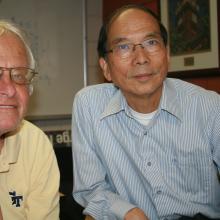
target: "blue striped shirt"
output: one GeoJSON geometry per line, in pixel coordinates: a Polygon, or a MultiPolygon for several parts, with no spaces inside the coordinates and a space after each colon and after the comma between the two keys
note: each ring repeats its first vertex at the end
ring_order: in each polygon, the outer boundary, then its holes
{"type": "Polygon", "coordinates": [[[183,215],[192,216],[199,212],[212,218],[220,218],[220,183],[218,177],[220,170],[220,96],[215,93],[177,79],[166,79],[163,86],[163,92],[158,111],[149,124],[146,126],[133,119],[126,101],[120,90],[111,84],[102,84],[81,89],[75,97],[73,108],[72,131],[74,174],[74,185],[73,196],[85,208],[84,213],[89,214],[97,220],[107,220],[122,219],[127,211],[134,207],[140,207],[151,220],[164,219],[176,219],[183,215]]]}

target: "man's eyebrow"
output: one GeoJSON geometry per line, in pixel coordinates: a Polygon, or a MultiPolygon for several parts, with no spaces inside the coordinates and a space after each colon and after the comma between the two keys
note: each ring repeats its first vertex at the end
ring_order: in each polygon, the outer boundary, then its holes
{"type": "Polygon", "coordinates": [[[118,38],[116,38],[110,42],[111,44],[115,45],[119,43],[123,42],[127,41],[125,42],[129,42],[129,39],[128,38],[120,37],[118,38]]]}
{"type": "MultiPolygon", "coordinates": [[[[130,42],[130,40],[128,38],[124,37],[120,37],[113,39],[110,43],[110,44],[115,45],[122,42],[130,42]]],[[[151,37],[161,37],[161,36],[160,32],[149,32],[151,33],[147,33],[144,37],[144,39],[151,37]]]]}
{"type": "Polygon", "coordinates": [[[158,32],[152,32],[147,34],[146,33],[145,38],[154,37],[161,37],[161,34],[158,32]]]}

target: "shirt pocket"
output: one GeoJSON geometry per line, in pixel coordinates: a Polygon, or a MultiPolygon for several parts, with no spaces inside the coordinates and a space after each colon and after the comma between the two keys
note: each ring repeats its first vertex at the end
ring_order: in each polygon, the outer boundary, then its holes
{"type": "Polygon", "coordinates": [[[211,182],[211,175],[213,175],[211,168],[211,160],[208,155],[203,152],[189,152],[180,155],[179,154],[177,158],[173,160],[177,168],[177,170],[179,178],[179,184],[180,188],[190,200],[203,201],[207,199],[211,182]]]}

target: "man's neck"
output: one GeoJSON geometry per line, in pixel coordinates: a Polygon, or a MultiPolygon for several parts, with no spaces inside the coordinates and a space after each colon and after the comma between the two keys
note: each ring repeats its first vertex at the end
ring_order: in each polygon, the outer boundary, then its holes
{"type": "Polygon", "coordinates": [[[127,100],[128,105],[135,111],[140,113],[144,113],[144,114],[153,112],[153,111],[157,110],[158,107],[160,102],[160,96],[152,97],[148,97],[144,96],[146,97],[132,97],[126,98],[127,100]]]}
{"type": "Polygon", "coordinates": [[[125,97],[128,104],[131,108],[137,112],[147,114],[145,113],[150,113],[158,109],[158,108],[162,94],[162,87],[161,85],[158,89],[151,93],[147,94],[137,95],[139,94],[126,93],[128,92],[122,91],[122,92],[125,97]]]}

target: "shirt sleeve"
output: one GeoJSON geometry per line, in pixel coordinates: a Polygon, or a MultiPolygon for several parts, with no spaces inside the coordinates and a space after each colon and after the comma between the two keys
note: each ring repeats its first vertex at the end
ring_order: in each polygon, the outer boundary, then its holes
{"type": "Polygon", "coordinates": [[[105,167],[99,157],[96,153],[96,148],[94,143],[94,139],[92,125],[92,118],[94,117],[86,99],[76,95],[73,106],[72,131],[73,155],[74,186],[73,195],[75,199],[78,203],[80,203],[84,208],[85,206],[84,213],[90,215],[97,220],[110,219],[112,220],[117,219],[123,219],[126,212],[135,207],[134,205],[124,200],[116,193],[112,189],[109,184],[109,182],[105,167]]]}
{"type": "Polygon", "coordinates": [[[30,194],[27,196],[26,209],[27,220],[37,220],[41,219],[48,220],[59,220],[59,186],[60,176],[57,162],[55,154],[53,148],[46,135],[42,132],[35,137],[33,143],[37,143],[35,154],[33,160],[31,171],[30,182],[30,194]]]}

